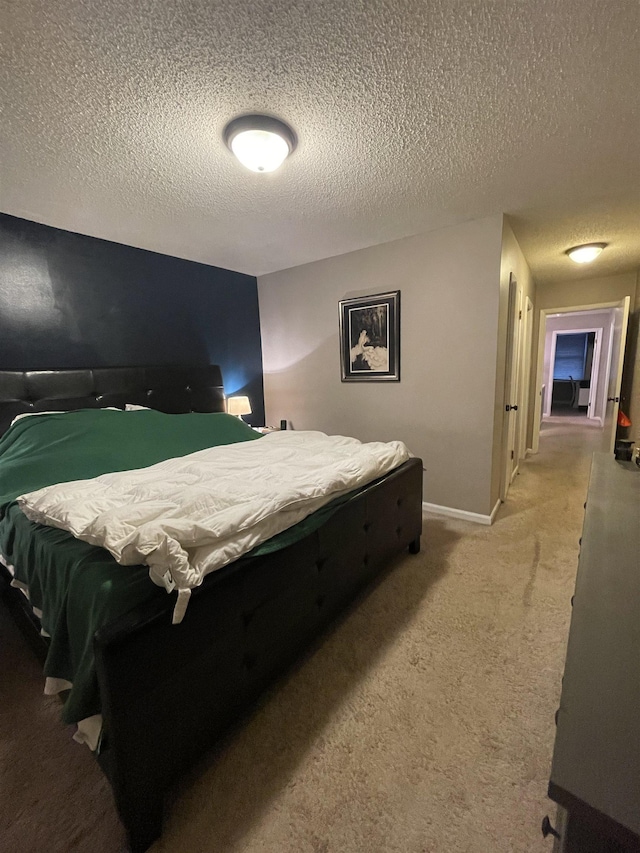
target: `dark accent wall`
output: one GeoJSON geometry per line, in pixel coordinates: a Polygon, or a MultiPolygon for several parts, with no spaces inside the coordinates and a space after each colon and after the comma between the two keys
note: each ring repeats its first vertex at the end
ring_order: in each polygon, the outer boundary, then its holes
{"type": "Polygon", "coordinates": [[[76,234],[0,213],[0,368],[14,369],[171,364],[220,364],[227,394],[248,394],[254,414],[246,419],[257,425],[265,423],[261,343],[256,277],[76,234]]]}

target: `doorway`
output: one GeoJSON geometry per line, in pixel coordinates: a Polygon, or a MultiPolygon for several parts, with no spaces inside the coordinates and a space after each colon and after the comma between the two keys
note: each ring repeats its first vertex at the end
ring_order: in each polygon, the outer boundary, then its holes
{"type": "MultiPolygon", "coordinates": [[[[586,328],[549,328],[553,326],[563,326],[575,317],[583,321],[580,314],[559,317],[554,321],[548,318],[545,340],[545,350],[549,349],[548,370],[544,375],[545,397],[543,405],[543,417],[580,416],[596,420],[602,425],[604,413],[598,410],[598,388],[602,383],[604,364],[601,354],[601,345],[606,326],[610,326],[612,318],[605,311],[601,315],[603,325],[586,328]]],[[[595,321],[599,315],[593,315],[595,321]]]]}
{"type": "MultiPolygon", "coordinates": [[[[618,409],[630,300],[627,296],[619,302],[541,310],[540,317],[536,382],[537,393],[535,401],[532,442],[532,451],[538,452],[541,426],[544,421],[558,416],[558,408],[552,414],[555,364],[558,334],[594,333],[589,384],[589,390],[582,389],[582,405],[588,397],[585,425],[602,427],[601,445],[603,450],[611,452],[615,444],[618,409]]],[[[568,415],[580,422],[580,387],[572,386],[568,415]],[[573,409],[573,403],[577,400],[577,411],[573,409]]]]}

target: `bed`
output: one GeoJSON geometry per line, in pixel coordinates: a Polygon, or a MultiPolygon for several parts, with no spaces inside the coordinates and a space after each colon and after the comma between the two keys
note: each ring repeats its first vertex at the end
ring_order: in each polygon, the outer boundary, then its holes
{"type": "MultiPolygon", "coordinates": [[[[179,624],[173,624],[175,599],[158,586],[116,616],[106,614],[92,632],[91,649],[103,728],[96,756],[110,782],[132,853],[145,850],[161,833],[164,796],[175,782],[299,655],[392,559],[406,548],[416,554],[420,546],[422,508],[422,463],[413,457],[395,469],[314,513],[303,531],[275,545],[270,542],[210,574],[192,591],[186,615],[179,624]]],[[[36,412],[118,408],[130,403],[171,414],[224,412],[225,400],[220,371],[216,366],[128,367],[50,371],[0,371],[0,434],[4,433],[16,415],[36,412]]],[[[8,584],[14,576],[3,567],[3,595],[36,650],[45,658],[50,648],[23,593],[8,584]]]]}

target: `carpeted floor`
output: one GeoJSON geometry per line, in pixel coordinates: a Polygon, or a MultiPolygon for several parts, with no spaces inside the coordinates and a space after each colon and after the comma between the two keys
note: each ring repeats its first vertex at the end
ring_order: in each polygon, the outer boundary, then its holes
{"type": "MultiPolygon", "coordinates": [[[[393,569],[289,676],[276,686],[249,718],[180,787],[169,806],[163,837],[152,848],[153,853],[506,853],[551,850],[540,834],[541,818],[554,810],[546,794],[568,626],[591,451],[599,448],[601,430],[551,417],[543,427],[539,454],[527,460],[492,528],[432,516],[427,518],[421,555],[402,557],[393,569]]],[[[0,793],[3,805],[0,821],[0,851],[120,853],[125,839],[112,807],[108,787],[88,751],[70,741],[70,732],[59,724],[56,700],[43,698],[39,666],[0,607],[0,793]]]]}

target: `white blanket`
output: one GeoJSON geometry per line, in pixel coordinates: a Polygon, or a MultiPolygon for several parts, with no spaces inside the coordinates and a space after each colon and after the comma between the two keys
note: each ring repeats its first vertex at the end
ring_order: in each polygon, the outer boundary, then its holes
{"type": "Polygon", "coordinates": [[[259,440],[212,448],[136,470],[106,474],[93,479],[55,485],[21,496],[18,500],[23,512],[33,521],[66,530],[81,540],[106,548],[121,565],[147,564],[152,581],[170,591],[177,587],[178,599],[173,618],[174,623],[183,619],[191,589],[201,584],[205,574],[228,564],[261,543],[298,522],[328,502],[371,481],[405,462],[411,455],[402,442],[376,442],[364,444],[355,439],[314,432],[286,431],[270,433],[259,440]]]}

